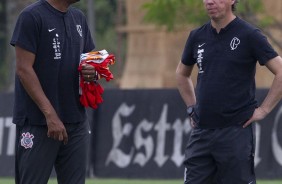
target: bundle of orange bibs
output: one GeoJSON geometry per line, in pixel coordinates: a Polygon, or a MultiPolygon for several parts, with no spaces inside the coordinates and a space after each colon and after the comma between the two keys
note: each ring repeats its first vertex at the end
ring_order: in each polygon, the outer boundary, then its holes
{"type": "Polygon", "coordinates": [[[80,63],[78,68],[80,75],[80,79],[79,77],[80,83],[80,101],[84,107],[91,107],[95,109],[97,108],[99,104],[103,102],[102,95],[104,91],[103,87],[98,83],[98,79],[103,78],[105,78],[107,82],[108,81],[112,80],[114,78],[113,75],[109,69],[109,66],[114,64],[115,62],[115,56],[111,54],[109,54],[106,50],[103,50],[99,51],[95,51],[81,54],[80,63]],[[82,76],[81,74],[82,66],[84,63],[92,65],[95,68],[96,72],[96,76],[94,81],[90,82],[86,82],[82,76]]]}

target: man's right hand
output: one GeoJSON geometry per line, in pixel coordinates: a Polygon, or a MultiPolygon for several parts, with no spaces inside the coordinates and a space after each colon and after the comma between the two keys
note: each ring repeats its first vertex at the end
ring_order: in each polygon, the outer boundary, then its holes
{"type": "Polygon", "coordinates": [[[68,141],[68,136],[65,128],[63,124],[60,120],[48,99],[45,94],[35,71],[34,70],[33,66],[35,62],[35,54],[16,45],[16,73],[20,80],[26,91],[36,104],[45,116],[47,122],[48,130],[47,136],[56,140],[62,141],[66,144],[68,141]]]}
{"type": "Polygon", "coordinates": [[[68,136],[64,125],[58,117],[56,113],[52,113],[54,114],[51,114],[47,117],[46,118],[48,129],[47,136],[55,140],[62,141],[65,143],[63,144],[67,144],[68,140],[68,136]]]}

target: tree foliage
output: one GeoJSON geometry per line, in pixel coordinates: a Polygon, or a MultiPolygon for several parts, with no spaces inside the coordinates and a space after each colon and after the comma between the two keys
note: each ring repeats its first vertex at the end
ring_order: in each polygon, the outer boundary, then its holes
{"type": "Polygon", "coordinates": [[[144,18],[145,21],[150,22],[156,23],[158,25],[162,25],[166,26],[169,30],[171,30],[177,25],[185,24],[190,23],[188,24],[194,23],[199,24],[206,21],[208,18],[205,13],[204,10],[202,1],[196,0],[151,0],[153,1],[147,3],[143,6],[146,11],[146,14],[144,18]]]}
{"type": "MultiPolygon", "coordinates": [[[[194,24],[199,25],[204,23],[209,19],[204,8],[203,1],[201,0],[153,0],[143,5],[143,7],[146,11],[144,19],[145,21],[154,23],[158,25],[166,26],[170,30],[174,29],[176,25],[181,25],[194,24]]],[[[257,13],[261,13],[263,15],[264,10],[263,5],[261,0],[240,0],[237,6],[236,15],[244,17],[254,17],[257,13]]],[[[268,16],[260,16],[260,20],[255,23],[263,23],[260,25],[268,25],[271,21],[268,16]]]]}

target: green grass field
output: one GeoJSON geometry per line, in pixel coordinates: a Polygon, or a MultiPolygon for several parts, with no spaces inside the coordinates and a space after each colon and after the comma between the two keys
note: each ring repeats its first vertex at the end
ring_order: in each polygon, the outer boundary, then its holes
{"type": "MultiPolygon", "coordinates": [[[[181,180],[146,180],[148,179],[138,180],[120,179],[88,179],[86,183],[87,184],[183,184],[183,181],[181,180]]],[[[267,181],[260,180],[256,183],[259,184],[282,184],[282,180],[278,181],[279,180],[267,181]]],[[[0,179],[0,184],[14,184],[14,183],[13,179],[0,179]]],[[[49,181],[48,184],[57,184],[56,180],[53,179],[49,181]]]]}

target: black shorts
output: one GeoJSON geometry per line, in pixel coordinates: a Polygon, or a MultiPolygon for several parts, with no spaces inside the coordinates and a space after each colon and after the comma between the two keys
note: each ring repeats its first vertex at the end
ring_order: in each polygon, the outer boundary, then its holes
{"type": "Polygon", "coordinates": [[[71,124],[64,124],[68,134],[68,143],[65,145],[61,142],[47,137],[47,126],[27,125],[21,126],[17,126],[16,150],[15,179],[17,184],[47,184],[54,166],[57,176],[58,184],[85,184],[86,164],[87,152],[89,137],[89,127],[88,123],[84,122],[83,123],[71,124]]]}
{"type": "Polygon", "coordinates": [[[256,180],[254,170],[254,149],[255,151],[254,137],[252,125],[250,125],[246,128],[242,128],[242,126],[235,126],[218,129],[203,129],[197,128],[193,129],[187,146],[185,150],[185,161],[184,159],[185,173],[184,184],[256,184],[256,180]]]}

